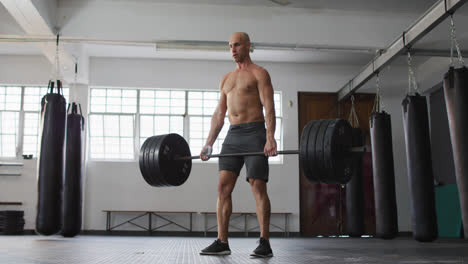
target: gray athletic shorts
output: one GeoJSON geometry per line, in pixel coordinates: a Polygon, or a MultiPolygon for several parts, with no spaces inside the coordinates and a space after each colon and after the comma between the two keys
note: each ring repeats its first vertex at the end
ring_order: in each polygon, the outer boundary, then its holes
{"type": "MultiPolygon", "coordinates": [[[[226,137],[222,145],[221,155],[222,154],[245,152],[263,152],[266,141],[266,131],[264,122],[252,122],[250,123],[245,123],[230,126],[226,137]]],[[[268,183],[268,176],[269,172],[268,159],[266,156],[239,156],[235,157],[219,157],[219,170],[225,170],[234,172],[238,176],[244,164],[246,165],[247,181],[251,178],[256,179],[261,179],[268,183]]]]}

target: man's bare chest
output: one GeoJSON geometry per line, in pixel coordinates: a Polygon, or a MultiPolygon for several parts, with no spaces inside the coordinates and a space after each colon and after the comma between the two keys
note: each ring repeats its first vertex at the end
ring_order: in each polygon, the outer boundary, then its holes
{"type": "Polygon", "coordinates": [[[223,89],[226,94],[231,92],[233,91],[247,93],[255,91],[256,93],[257,89],[257,81],[255,77],[252,73],[244,72],[240,72],[242,73],[231,73],[226,80],[224,84],[223,89]]]}

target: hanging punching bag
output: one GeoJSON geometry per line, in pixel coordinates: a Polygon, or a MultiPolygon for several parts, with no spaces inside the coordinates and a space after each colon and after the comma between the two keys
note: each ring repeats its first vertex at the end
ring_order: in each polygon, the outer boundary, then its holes
{"type": "Polygon", "coordinates": [[[38,159],[38,193],[36,223],[36,232],[43,235],[50,235],[58,233],[61,227],[62,183],[63,173],[64,151],[65,124],[66,120],[66,105],[65,98],[61,95],[62,89],[61,81],[57,79],[57,93],[53,93],[54,82],[49,82],[50,92],[43,97],[41,103],[41,118],[40,133],[41,137],[40,144],[40,153],[38,159]]]}
{"type": "Polygon", "coordinates": [[[413,96],[407,95],[402,103],[404,128],[406,145],[407,164],[410,195],[410,205],[412,217],[412,227],[414,239],[423,242],[429,242],[434,240],[438,237],[437,220],[435,206],[434,175],[433,177],[428,116],[426,98],[417,94],[413,96]]]}
{"type": "Polygon", "coordinates": [[[376,236],[385,239],[391,239],[397,236],[398,230],[397,207],[396,202],[394,169],[393,152],[392,142],[391,123],[390,115],[383,111],[381,112],[375,112],[371,115],[370,124],[370,130],[372,150],[373,177],[374,181],[375,212],[376,220],[376,236]]]}
{"type": "MultiPolygon", "coordinates": [[[[361,237],[364,233],[364,224],[365,220],[364,203],[363,176],[363,164],[362,153],[358,152],[353,153],[353,174],[350,181],[346,184],[346,226],[347,234],[351,237],[361,237]]],[[[352,128],[352,143],[353,147],[358,147],[363,145],[362,134],[360,128],[352,128]]]]}
{"type": "Polygon", "coordinates": [[[464,235],[465,239],[468,239],[468,69],[465,67],[455,69],[451,66],[449,70],[444,76],[444,82],[443,84],[450,131],[450,135],[453,152],[455,170],[459,195],[463,226],[464,226],[464,235]]]}
{"type": "Polygon", "coordinates": [[[82,189],[83,159],[84,158],[83,153],[84,119],[81,113],[81,106],[80,109],[80,113],[78,113],[76,103],[73,103],[71,113],[68,114],[67,119],[66,153],[65,160],[65,174],[64,179],[62,219],[63,223],[61,232],[64,237],[74,237],[81,231],[82,219],[82,189]]]}

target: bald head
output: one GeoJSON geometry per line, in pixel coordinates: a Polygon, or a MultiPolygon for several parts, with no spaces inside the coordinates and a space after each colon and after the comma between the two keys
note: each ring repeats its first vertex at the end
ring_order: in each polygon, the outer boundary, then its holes
{"type": "Polygon", "coordinates": [[[235,39],[237,39],[244,42],[244,43],[246,42],[250,42],[250,38],[248,34],[244,32],[236,32],[232,34],[230,40],[234,38],[235,39]]]}
{"type": "Polygon", "coordinates": [[[250,60],[249,51],[250,53],[250,45],[251,45],[249,36],[247,33],[243,32],[237,32],[232,34],[229,40],[229,44],[231,52],[233,59],[237,62],[243,62],[247,59],[248,60],[250,60]]]}

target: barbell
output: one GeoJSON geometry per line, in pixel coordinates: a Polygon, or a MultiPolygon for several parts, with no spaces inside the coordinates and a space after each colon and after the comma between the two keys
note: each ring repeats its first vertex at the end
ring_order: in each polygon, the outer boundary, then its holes
{"type": "MultiPolygon", "coordinates": [[[[359,152],[366,148],[358,147],[352,148],[352,128],[348,121],[341,119],[332,119],[328,120],[312,120],[302,130],[299,150],[288,150],[278,151],[278,155],[298,154],[300,165],[304,175],[312,182],[320,183],[341,184],[347,183],[351,178],[354,168],[351,152],[359,152]]],[[[152,186],[158,187],[182,185],[188,178],[192,167],[192,159],[199,159],[201,156],[191,156],[189,145],[182,136],[174,133],[154,136],[147,138],[140,149],[139,162],[140,170],[146,182],[152,186]]],[[[249,152],[245,153],[213,154],[208,157],[218,157],[264,155],[264,152],[249,152]]]]}

